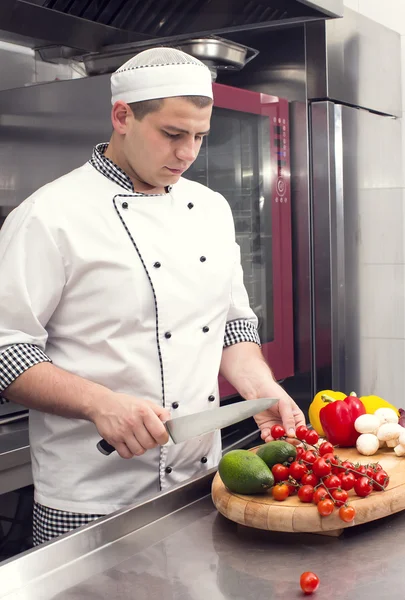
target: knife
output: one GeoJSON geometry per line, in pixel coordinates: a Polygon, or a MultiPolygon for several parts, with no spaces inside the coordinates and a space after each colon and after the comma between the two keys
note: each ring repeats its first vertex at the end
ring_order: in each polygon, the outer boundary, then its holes
{"type": "MultiPolygon", "coordinates": [[[[164,424],[172,442],[176,444],[187,440],[233,424],[266,410],[279,401],[279,398],[260,398],[260,399],[238,402],[226,406],[191,414],[166,421],[164,424]]],[[[108,456],[116,449],[102,438],[97,444],[98,450],[103,454],[108,456]]]]}

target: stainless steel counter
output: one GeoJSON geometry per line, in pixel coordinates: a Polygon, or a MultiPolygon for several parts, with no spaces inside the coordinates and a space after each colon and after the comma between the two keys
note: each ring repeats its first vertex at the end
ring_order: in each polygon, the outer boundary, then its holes
{"type": "Polygon", "coordinates": [[[313,570],[321,578],[321,584],[316,594],[316,600],[380,600],[385,594],[392,600],[403,600],[405,596],[405,579],[403,575],[403,551],[405,547],[405,512],[365,525],[348,528],[340,538],[308,534],[282,534],[245,528],[229,521],[217,513],[209,495],[213,472],[146,502],[111,515],[0,565],[0,598],[10,600],[228,600],[292,600],[304,597],[299,587],[299,578],[302,571],[313,570]]]}
{"type": "Polygon", "coordinates": [[[28,418],[0,425],[0,494],[21,488],[26,486],[32,484],[31,462],[29,445],[28,426],[28,418]]]}

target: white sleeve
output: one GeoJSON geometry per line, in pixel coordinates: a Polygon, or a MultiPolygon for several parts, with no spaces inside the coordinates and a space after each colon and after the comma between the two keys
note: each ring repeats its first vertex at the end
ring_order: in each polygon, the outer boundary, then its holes
{"type": "Polygon", "coordinates": [[[60,299],[65,283],[65,274],[62,258],[56,243],[35,202],[27,200],[12,212],[6,220],[0,232],[0,392],[29,367],[40,362],[51,360],[44,354],[48,336],[46,326],[60,299]]]}

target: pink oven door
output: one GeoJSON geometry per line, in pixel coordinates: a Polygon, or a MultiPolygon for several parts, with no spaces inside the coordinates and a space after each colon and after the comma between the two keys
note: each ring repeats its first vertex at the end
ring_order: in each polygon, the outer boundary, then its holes
{"type": "MultiPolygon", "coordinates": [[[[280,98],[214,83],[214,106],[210,134],[202,147],[198,158],[188,172],[186,176],[206,185],[225,196],[232,208],[235,224],[237,241],[240,246],[245,285],[249,296],[251,306],[259,320],[259,331],[264,355],[278,380],[291,376],[294,372],[293,349],[292,269],[291,240],[290,165],[288,101],[280,98]]],[[[220,377],[220,392],[222,398],[235,395],[236,391],[224,378],[220,377]]]]}

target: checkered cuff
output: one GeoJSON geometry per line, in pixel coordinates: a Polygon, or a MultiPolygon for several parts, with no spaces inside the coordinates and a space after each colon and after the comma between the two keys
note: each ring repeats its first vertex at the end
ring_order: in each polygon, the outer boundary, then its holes
{"type": "Polygon", "coordinates": [[[223,346],[224,348],[240,342],[253,342],[261,346],[260,339],[257,329],[251,322],[246,319],[237,320],[226,322],[224,341],[223,346]]]}
{"type": "Polygon", "coordinates": [[[0,393],[5,390],[8,386],[24,372],[31,367],[42,362],[52,362],[50,358],[37,346],[32,344],[16,344],[7,348],[4,352],[0,354],[0,393]]]}

